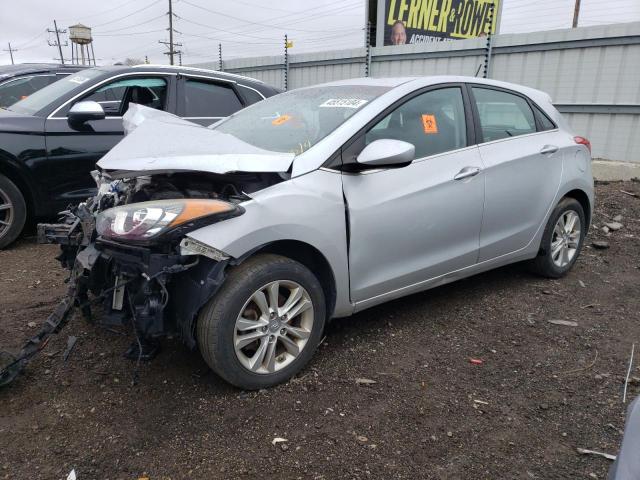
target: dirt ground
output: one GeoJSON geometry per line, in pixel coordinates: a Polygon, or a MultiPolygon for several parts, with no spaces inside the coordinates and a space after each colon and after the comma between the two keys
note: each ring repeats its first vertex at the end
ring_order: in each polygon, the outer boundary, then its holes
{"type": "MultiPolygon", "coordinates": [[[[86,324],[78,315],[16,383],[0,392],[0,479],[58,479],[75,469],[79,479],[105,479],[260,478],[384,478],[507,479],[606,478],[610,460],[576,453],[577,446],[616,454],[624,422],[623,386],[633,341],[640,347],[640,200],[619,191],[640,192],[640,182],[598,184],[594,224],[581,257],[568,277],[555,281],[534,277],[521,265],[514,265],[390,303],[330,324],[324,344],[301,375],[288,383],[266,391],[246,393],[229,386],[208,370],[197,352],[191,352],[177,342],[167,342],[159,358],[141,367],[139,385],[131,386],[133,364],[121,356],[131,340],[122,334],[86,324]],[[618,213],[625,227],[605,237],[599,228],[618,213]],[[61,357],[69,335],[78,336],[76,348],[65,363],[61,357]],[[608,240],[610,249],[595,250],[592,240],[608,240]],[[574,320],[578,326],[552,325],[548,320],[574,320]],[[364,378],[377,382],[365,386],[355,380],[364,378]],[[276,436],[289,440],[273,446],[276,436]]],[[[0,254],[0,349],[17,350],[24,338],[35,331],[29,322],[42,322],[63,294],[65,274],[54,259],[56,247],[36,245],[34,239],[26,239],[0,254]]],[[[628,397],[640,395],[640,369],[634,366],[628,397]]]]}

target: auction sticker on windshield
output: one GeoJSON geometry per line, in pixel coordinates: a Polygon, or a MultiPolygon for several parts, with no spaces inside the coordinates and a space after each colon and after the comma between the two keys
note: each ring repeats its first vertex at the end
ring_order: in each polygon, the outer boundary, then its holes
{"type": "Polygon", "coordinates": [[[331,108],[352,108],[356,109],[367,103],[367,100],[360,99],[354,98],[343,98],[341,99],[329,99],[320,105],[320,107],[331,108]]]}
{"type": "Polygon", "coordinates": [[[272,125],[280,125],[290,120],[292,116],[284,114],[279,116],[272,121],[272,125]]]}

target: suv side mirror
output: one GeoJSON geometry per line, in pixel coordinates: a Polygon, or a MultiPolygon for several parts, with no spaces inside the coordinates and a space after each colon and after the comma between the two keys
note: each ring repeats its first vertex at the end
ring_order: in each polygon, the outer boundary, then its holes
{"type": "Polygon", "coordinates": [[[104,110],[100,104],[94,101],[82,101],[73,105],[69,111],[67,117],[68,123],[78,126],[83,124],[88,121],[95,120],[100,120],[105,118],[105,114],[104,110]]]}
{"type": "Polygon", "coordinates": [[[413,161],[415,157],[415,145],[404,141],[391,139],[381,139],[373,142],[366,146],[357,157],[356,161],[361,164],[372,166],[399,166],[403,164],[407,164],[413,161]]]}

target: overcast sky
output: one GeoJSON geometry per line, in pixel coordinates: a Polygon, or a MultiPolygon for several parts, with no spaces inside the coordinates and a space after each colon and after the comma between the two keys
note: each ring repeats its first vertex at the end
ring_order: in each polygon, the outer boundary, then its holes
{"type": "MultiPolygon", "coordinates": [[[[281,55],[285,31],[293,41],[292,54],[312,51],[359,47],[364,44],[364,0],[201,0],[174,0],[175,28],[178,32],[174,41],[182,43],[183,63],[194,63],[218,60],[218,43],[222,44],[223,58],[265,55],[281,55]]],[[[53,19],[57,20],[60,30],[79,22],[93,28],[94,46],[98,63],[109,64],[129,57],[143,60],[146,54],[152,63],[167,63],[166,48],[158,40],[168,40],[168,0],[0,0],[0,64],[10,63],[7,43],[11,41],[16,62],[50,62],[58,56],[57,48],[49,45],[56,37],[46,29],[53,29],[53,19]]],[[[504,0],[501,33],[526,32],[570,27],[575,0],[504,0]]],[[[580,25],[596,25],[619,22],[640,21],[640,0],[582,0],[580,25]]],[[[70,46],[65,46],[62,51],[66,58],[70,58],[70,46]]],[[[62,44],[68,37],[63,34],[62,44]]]]}

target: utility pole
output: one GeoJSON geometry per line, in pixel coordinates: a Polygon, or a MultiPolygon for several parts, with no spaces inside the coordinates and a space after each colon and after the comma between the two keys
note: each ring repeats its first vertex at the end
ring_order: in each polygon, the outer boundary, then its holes
{"type": "Polygon", "coordinates": [[[175,31],[173,27],[173,15],[172,0],[168,0],[169,4],[169,10],[168,14],[169,18],[169,29],[168,27],[169,35],[169,41],[160,41],[158,42],[167,46],[169,50],[165,54],[169,56],[170,65],[174,65],[174,55],[182,53],[174,48],[182,45],[183,44],[174,42],[174,33],[175,31]]]}
{"type": "Polygon", "coordinates": [[[219,71],[223,71],[223,67],[222,52],[222,47],[220,42],[219,45],[219,71]]]}
{"type": "Polygon", "coordinates": [[[170,59],[170,64],[174,66],[174,55],[181,53],[181,51],[175,50],[174,51],[174,47],[179,47],[184,46],[180,43],[175,43],[171,44],[171,42],[163,41],[161,41],[157,42],[166,45],[169,49],[169,51],[163,53],[166,55],[169,55],[170,59]]]}
{"type": "Polygon", "coordinates": [[[13,51],[14,52],[18,50],[16,49],[11,47],[11,45],[9,41],[8,44],[8,50],[6,49],[3,51],[8,51],[10,54],[12,66],[14,63],[13,51]]]}
{"type": "Polygon", "coordinates": [[[172,65],[174,65],[174,56],[173,33],[173,19],[172,0],[168,0],[169,2],[169,37],[170,49],[169,53],[170,63],[172,65]]]}
{"type": "MultiPolygon", "coordinates": [[[[65,63],[64,58],[62,51],[62,45],[60,41],[59,33],[67,33],[67,29],[63,30],[58,29],[57,24],[55,19],[54,21],[54,30],[48,29],[47,28],[47,32],[51,33],[55,33],[57,41],[53,42],[48,42],[49,46],[57,46],[58,48],[61,62],[64,66],[65,63]]],[[[64,46],[67,46],[68,42],[65,42],[64,46]]]]}
{"type": "Polygon", "coordinates": [[[573,19],[572,28],[577,28],[578,24],[581,0],[575,0],[575,4],[574,11],[573,19]]]}

